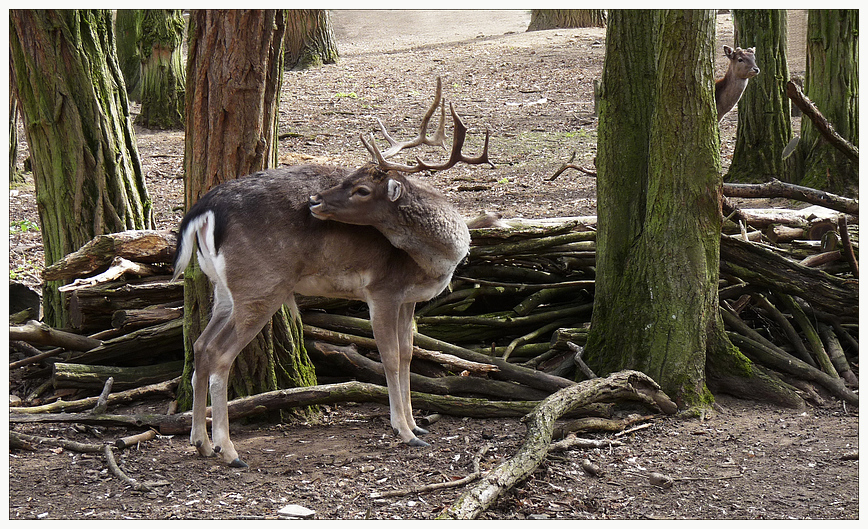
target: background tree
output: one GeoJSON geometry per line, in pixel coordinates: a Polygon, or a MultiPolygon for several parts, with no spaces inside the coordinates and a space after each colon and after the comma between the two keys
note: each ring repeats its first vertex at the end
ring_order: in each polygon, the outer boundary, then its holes
{"type": "Polygon", "coordinates": [[[595,27],[606,27],[607,16],[606,10],[598,9],[562,9],[546,10],[531,10],[531,19],[527,31],[533,31],[564,28],[595,27]]]}
{"type": "MultiPolygon", "coordinates": [[[[20,103],[32,162],[46,266],[79,248],[98,234],[153,227],[152,206],[146,189],[128,109],[127,95],[115,52],[111,11],[105,10],[11,10],[10,46],[13,84],[20,103]]],[[[67,321],[67,310],[57,289],[63,283],[45,282],[43,289],[44,319],[51,326],[64,327],[67,321]]]]}
{"type": "Polygon", "coordinates": [[[141,18],[141,36],[139,42],[139,56],[142,62],[142,102],[140,114],[136,117],[136,124],[149,128],[163,129],[182,128],[184,123],[185,82],[185,71],[181,55],[185,23],[180,10],[160,10],[139,10],[141,18]]]}
{"type": "Polygon", "coordinates": [[[336,63],[339,55],[329,13],[327,10],[288,10],[287,17],[286,50],[285,64],[287,68],[298,70],[336,63]]]}
{"type": "MultiPolygon", "coordinates": [[[[773,178],[789,181],[790,177],[786,162],[782,157],[782,152],[793,136],[790,106],[785,87],[790,77],[787,65],[787,15],[785,10],[733,10],[735,33],[734,46],[745,48],[755,47],[757,63],[761,70],[760,75],[751,79],[738,105],[738,122],[735,148],[731,164],[726,177],[727,181],[750,182],[766,182],[773,178]]],[[[718,44],[716,53],[721,53],[722,44],[718,44]]]]}
{"type": "MultiPolygon", "coordinates": [[[[811,10],[808,15],[805,92],[841,136],[858,147],[858,10],[811,10]]],[[[843,154],[823,139],[808,117],[803,115],[799,145],[796,152],[802,162],[799,166],[799,175],[802,185],[825,189],[839,193],[855,193],[858,188],[858,167],[843,154]]]]}
{"type": "MultiPolygon", "coordinates": [[[[222,182],[276,165],[277,151],[277,111],[282,75],[283,40],[286,28],[283,11],[202,10],[193,12],[190,19],[187,79],[185,170],[186,204],[188,208],[212,187],[222,182]]],[[[230,398],[286,387],[312,385],[316,383],[314,370],[303,347],[300,321],[291,319],[287,309],[283,308],[274,315],[271,322],[241,353],[235,363],[229,390],[230,398]]],[[[191,379],[193,354],[192,345],[209,320],[211,289],[208,279],[194,264],[185,271],[185,370],[179,396],[182,406],[189,408],[192,403],[191,379]]]]}
{"type": "Polygon", "coordinates": [[[9,98],[9,135],[10,147],[9,152],[10,178],[10,182],[20,183],[24,183],[24,178],[17,167],[18,145],[18,124],[19,116],[18,101],[12,91],[10,91],[9,98]]]}
{"type": "Polygon", "coordinates": [[[641,370],[656,380],[682,408],[707,405],[711,397],[705,385],[707,360],[715,380],[728,384],[751,373],[750,362],[728,342],[718,310],[719,244],[721,222],[720,203],[721,173],[713,87],[714,11],[666,11],[610,11],[598,133],[597,178],[598,229],[597,238],[597,270],[593,316],[585,357],[599,375],[627,368],[641,370]]]}
{"type": "Polygon", "coordinates": [[[132,101],[141,101],[142,93],[142,60],[140,55],[139,44],[141,37],[141,10],[120,9],[116,11],[115,20],[115,26],[116,46],[119,64],[125,81],[128,97],[132,101]]]}

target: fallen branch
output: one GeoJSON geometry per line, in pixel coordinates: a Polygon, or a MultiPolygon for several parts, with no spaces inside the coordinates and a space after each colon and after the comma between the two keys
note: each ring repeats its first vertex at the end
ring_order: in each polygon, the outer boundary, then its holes
{"type": "Polygon", "coordinates": [[[52,328],[45,324],[32,320],[21,326],[14,326],[10,327],[10,340],[17,340],[37,345],[57,346],[72,350],[81,351],[86,351],[91,350],[101,345],[101,341],[76,334],[58,330],[52,328]]]}
{"type": "MultiPolygon", "coordinates": [[[[388,405],[388,392],[386,387],[368,383],[352,381],[343,383],[278,390],[232,400],[228,405],[229,417],[233,420],[278,410],[342,402],[372,402],[388,405]]],[[[188,433],[192,422],[191,411],[173,415],[153,414],[123,415],[96,415],[89,413],[19,413],[17,408],[11,408],[9,423],[73,423],[149,427],[155,428],[163,435],[188,433]]],[[[448,415],[472,417],[521,417],[533,410],[538,401],[493,401],[482,398],[468,398],[433,395],[425,393],[411,392],[412,400],[416,407],[448,415]]]]}
{"type": "MultiPolygon", "coordinates": [[[[180,381],[180,377],[168,381],[110,394],[106,400],[106,405],[115,405],[128,402],[155,395],[161,395],[174,396],[174,391],[180,381]]],[[[89,397],[83,399],[72,401],[59,400],[46,405],[25,407],[10,407],[8,411],[12,414],[33,414],[83,411],[92,409],[98,402],[99,397],[89,397]]]]}
{"type": "Polygon", "coordinates": [[[775,198],[780,197],[804,202],[821,206],[841,212],[858,216],[859,212],[859,201],[820,190],[783,182],[773,178],[768,182],[757,184],[723,183],[722,192],[726,197],[751,198],[775,198]]]}
{"type": "Polygon", "coordinates": [[[102,453],[106,459],[107,465],[111,472],[122,481],[137,490],[146,492],[151,491],[149,487],[131,478],[124,473],[117,464],[110,445],[99,445],[38,436],[10,431],[10,447],[28,447],[28,449],[33,449],[40,444],[52,446],[57,446],[67,450],[84,453],[102,453]]]}
{"type": "Polygon", "coordinates": [[[786,84],[786,92],[788,96],[804,114],[808,116],[814,124],[821,135],[831,144],[845,155],[849,159],[857,165],[859,156],[858,148],[839,135],[811,100],[806,97],[799,86],[791,80],[786,84]]]}
{"type": "Polygon", "coordinates": [[[477,485],[463,494],[449,509],[438,517],[442,519],[475,519],[515,484],[527,478],[537,467],[548,452],[555,420],[576,407],[594,402],[629,399],[637,400],[654,409],[661,409],[668,413],[674,413],[677,408],[652,379],[637,371],[620,371],[607,377],[585,381],[557,392],[541,403],[525,420],[527,427],[525,442],[513,458],[501,464],[483,477],[477,485]]]}

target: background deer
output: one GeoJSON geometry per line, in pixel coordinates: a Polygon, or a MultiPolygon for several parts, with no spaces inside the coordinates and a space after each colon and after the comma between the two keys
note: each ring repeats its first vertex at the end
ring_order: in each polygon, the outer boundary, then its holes
{"type": "Polygon", "coordinates": [[[294,293],[362,300],[368,303],[373,330],[387,379],[391,426],[406,444],[428,446],[418,436],[428,433],[413,422],[410,398],[409,375],[413,337],[412,325],[415,303],[432,299],[447,286],[458,263],[467,255],[471,236],[461,214],[437,190],[406,174],[430,169],[442,171],[460,162],[472,164],[488,163],[488,131],[482,154],[472,159],[460,154],[467,131],[453,107],[454,138],[450,159],[436,166],[419,160],[411,166],[386,161],[401,150],[423,144],[444,146],[445,108],[441,106],[441,121],[435,137],[427,137],[427,123],[441,102],[441,83],[438,77],[435,99],[422,121],[420,133],[414,140],[398,143],[379,124],[392,147],[382,154],[372,140],[361,139],[376,161],[356,170],[312,165],[276,168],[226,182],[212,189],[195,204],[181,221],[173,280],[188,266],[195,242],[199,265],[215,286],[211,320],[194,344],[193,419],[190,441],[204,457],[217,454],[232,467],[246,467],[230,440],[227,404],[227,379],[234,360],[283,303],[289,305],[297,318],[294,293]],[[209,390],[212,402],[212,444],[206,430],[206,403],[209,390]]]}
{"type": "Polygon", "coordinates": [[[747,86],[749,79],[761,73],[755,62],[755,48],[742,49],[738,47],[734,50],[728,46],[723,46],[724,53],[730,62],[724,77],[715,82],[715,97],[719,123],[723,116],[735,107],[747,86]]]}

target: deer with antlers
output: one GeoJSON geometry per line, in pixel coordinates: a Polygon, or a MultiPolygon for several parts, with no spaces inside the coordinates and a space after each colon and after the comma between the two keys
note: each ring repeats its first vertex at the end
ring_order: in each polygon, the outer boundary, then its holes
{"type": "Polygon", "coordinates": [[[413,420],[410,398],[409,367],[412,355],[414,304],[429,300],[446,288],[458,263],[468,254],[470,241],[468,227],[459,212],[439,191],[408,174],[429,170],[445,170],[460,162],[471,164],[489,163],[487,130],[482,154],[470,158],[461,153],[467,130],[450,104],[455,136],[448,161],[434,165],[417,158],[413,166],[387,161],[400,151],[423,144],[445,146],[445,108],[441,100],[441,83],[438,77],[435,99],[424,117],[416,139],[398,143],[379,125],[392,147],[381,153],[373,139],[361,139],[375,160],[355,170],[313,165],[274,168],[215,186],[192,207],[181,222],[175,264],[174,280],[185,270],[197,245],[197,261],[214,286],[212,317],[194,345],[193,403],[190,441],[202,456],[217,455],[232,467],[245,467],[230,439],[227,403],[227,380],[234,360],[284,303],[297,318],[294,293],[365,301],[369,306],[372,328],[387,380],[391,427],[410,446],[429,446],[417,436],[428,433],[413,420]],[[433,137],[428,136],[427,125],[439,105],[441,109],[440,125],[433,137]],[[212,443],[206,430],[206,402],[209,391],[212,403],[212,443]]]}

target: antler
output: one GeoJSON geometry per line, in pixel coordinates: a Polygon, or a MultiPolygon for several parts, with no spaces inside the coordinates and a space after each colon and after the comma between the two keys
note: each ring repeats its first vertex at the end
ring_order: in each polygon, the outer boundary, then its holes
{"type": "Polygon", "coordinates": [[[482,153],[475,157],[467,157],[461,153],[466,136],[468,130],[450,102],[450,109],[454,126],[452,150],[448,161],[442,164],[434,165],[429,164],[416,157],[416,165],[406,165],[386,161],[389,157],[393,156],[405,148],[413,147],[423,144],[445,146],[444,122],[445,118],[445,107],[441,106],[441,118],[438,130],[433,139],[426,137],[427,125],[437,106],[441,104],[441,80],[438,76],[434,102],[423,118],[420,133],[416,138],[407,142],[400,143],[394,140],[386,131],[381,121],[378,119],[383,134],[392,146],[385,153],[381,153],[374,142],[373,135],[369,141],[362,134],[360,137],[367,150],[372,154],[379,167],[384,171],[395,170],[407,173],[413,173],[425,170],[445,170],[460,162],[471,164],[478,164],[487,163],[494,168],[488,157],[489,130],[487,129],[482,153]]]}

